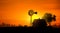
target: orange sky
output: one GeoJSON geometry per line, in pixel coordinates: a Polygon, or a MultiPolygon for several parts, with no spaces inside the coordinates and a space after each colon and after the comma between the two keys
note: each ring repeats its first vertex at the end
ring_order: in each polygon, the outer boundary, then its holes
{"type": "Polygon", "coordinates": [[[60,23],[60,1],[58,0],[0,0],[0,20],[1,22],[0,23],[3,22],[10,24],[20,25],[18,24],[25,25],[29,25],[30,21],[29,23],[29,19],[28,10],[32,9],[33,10],[38,12],[37,16],[39,17],[34,16],[32,17],[36,19],[37,18],[41,18],[44,14],[48,12],[49,13],[55,14],[57,17],[57,19],[55,23],[54,24],[56,23],[58,26],[60,23]]]}

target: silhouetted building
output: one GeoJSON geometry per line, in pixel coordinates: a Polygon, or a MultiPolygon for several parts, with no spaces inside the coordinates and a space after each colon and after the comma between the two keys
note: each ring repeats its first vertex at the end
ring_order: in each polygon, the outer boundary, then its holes
{"type": "Polygon", "coordinates": [[[31,26],[36,27],[46,27],[47,25],[46,21],[43,19],[36,19],[33,21],[33,25],[31,26]]]}

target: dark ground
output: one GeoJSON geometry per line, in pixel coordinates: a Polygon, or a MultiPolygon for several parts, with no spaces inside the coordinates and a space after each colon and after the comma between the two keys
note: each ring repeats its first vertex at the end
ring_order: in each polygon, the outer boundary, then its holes
{"type": "Polygon", "coordinates": [[[0,29],[1,31],[0,32],[9,32],[7,33],[12,32],[12,33],[16,32],[20,32],[18,33],[23,32],[21,33],[25,32],[29,33],[32,32],[36,32],[39,33],[37,32],[43,33],[41,32],[47,33],[45,32],[52,33],[52,32],[55,33],[53,32],[58,33],[59,32],[60,33],[60,28],[56,28],[48,27],[1,27],[0,29]]]}

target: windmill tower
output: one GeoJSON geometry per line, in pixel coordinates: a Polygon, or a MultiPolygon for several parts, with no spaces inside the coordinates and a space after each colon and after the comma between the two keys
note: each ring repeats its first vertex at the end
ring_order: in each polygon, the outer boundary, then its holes
{"type": "Polygon", "coordinates": [[[37,14],[37,12],[32,11],[34,10],[29,10],[28,14],[30,17],[30,25],[32,25],[32,18],[33,14],[37,14]]]}

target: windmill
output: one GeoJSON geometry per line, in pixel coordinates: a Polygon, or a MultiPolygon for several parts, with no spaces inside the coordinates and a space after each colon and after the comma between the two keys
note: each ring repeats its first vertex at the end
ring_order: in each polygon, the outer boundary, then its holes
{"type": "Polygon", "coordinates": [[[29,10],[28,14],[30,17],[30,23],[32,26],[32,17],[35,13],[36,14],[38,13],[33,11],[34,10],[29,10]]]}

